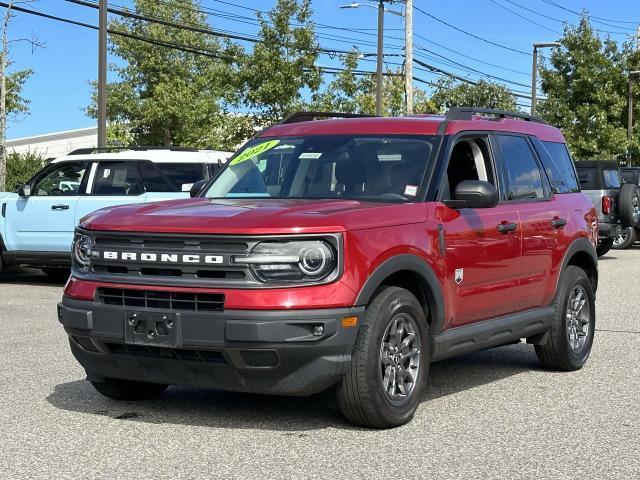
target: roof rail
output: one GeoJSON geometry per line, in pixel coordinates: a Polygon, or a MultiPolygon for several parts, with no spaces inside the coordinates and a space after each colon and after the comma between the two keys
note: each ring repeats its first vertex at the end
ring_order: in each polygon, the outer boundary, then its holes
{"type": "Polygon", "coordinates": [[[81,155],[99,153],[106,153],[114,151],[118,151],[131,150],[136,151],[159,150],[182,151],[194,152],[199,150],[193,148],[183,147],[174,147],[152,146],[112,146],[108,147],[89,147],[74,149],[66,155],[81,155]]]}
{"type": "Polygon", "coordinates": [[[333,118],[353,118],[374,117],[374,115],[352,113],[330,112],[308,112],[300,111],[302,112],[297,112],[290,115],[281,121],[280,124],[288,124],[306,122],[326,118],[324,119],[333,118]]]}
{"type": "Polygon", "coordinates": [[[484,108],[468,107],[451,107],[446,116],[446,121],[459,120],[472,120],[474,114],[491,115],[500,119],[509,118],[516,118],[532,122],[546,124],[544,120],[539,117],[534,116],[524,113],[501,110],[484,108]]]}

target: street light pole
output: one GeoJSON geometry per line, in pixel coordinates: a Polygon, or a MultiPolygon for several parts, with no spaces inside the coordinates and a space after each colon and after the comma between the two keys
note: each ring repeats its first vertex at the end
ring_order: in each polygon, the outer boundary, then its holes
{"type": "Polygon", "coordinates": [[[98,91],[97,106],[98,128],[98,135],[97,148],[104,148],[106,145],[106,93],[107,71],[107,0],[100,0],[99,5],[99,30],[98,53],[98,91]]]}
{"type": "Polygon", "coordinates": [[[557,42],[549,42],[547,43],[533,43],[532,68],[531,98],[531,115],[534,116],[536,112],[537,100],[537,66],[538,48],[557,47],[561,44],[557,42]]]}
{"type": "Polygon", "coordinates": [[[627,128],[628,138],[627,157],[629,165],[631,162],[631,144],[633,137],[633,77],[639,75],[640,71],[630,71],[628,78],[628,130],[627,128]]]}

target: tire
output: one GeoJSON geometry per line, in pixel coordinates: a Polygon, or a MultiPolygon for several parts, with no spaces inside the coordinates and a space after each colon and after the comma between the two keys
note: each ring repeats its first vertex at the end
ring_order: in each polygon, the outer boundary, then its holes
{"type": "Polygon", "coordinates": [[[143,400],[156,398],[166,390],[167,385],[141,382],[109,378],[105,378],[104,381],[91,381],[92,385],[98,392],[107,397],[118,400],[143,400]]]}
{"type": "Polygon", "coordinates": [[[621,186],[618,199],[620,221],[623,227],[636,227],[640,221],[640,189],[635,185],[626,183],[621,186]]]}
{"type": "Polygon", "coordinates": [[[46,267],[42,267],[41,269],[43,273],[44,273],[52,280],[59,282],[65,282],[70,275],[70,269],[66,268],[46,267]]]}
{"type": "Polygon", "coordinates": [[[397,287],[385,287],[377,293],[367,308],[357,337],[350,368],[337,389],[338,404],[345,417],[353,423],[363,427],[390,428],[404,424],[412,418],[424,395],[430,358],[428,335],[429,328],[424,310],[414,295],[405,289],[397,287]],[[412,338],[404,349],[392,351],[396,344],[397,325],[404,325],[400,335],[400,344],[412,338]],[[402,387],[397,382],[398,376],[406,380],[402,387]],[[404,351],[405,359],[401,358],[404,351]]]}
{"type": "Polygon", "coordinates": [[[612,248],[614,240],[613,238],[604,238],[606,239],[599,240],[598,244],[596,248],[597,256],[600,257],[605,255],[612,248]]]}
{"type": "Polygon", "coordinates": [[[614,239],[612,246],[613,249],[621,250],[626,249],[633,245],[636,240],[636,229],[633,227],[627,227],[622,229],[622,230],[614,239]]]}
{"type": "Polygon", "coordinates": [[[543,367],[554,370],[567,371],[579,370],[584,364],[589,356],[593,342],[595,327],[595,295],[590,281],[582,268],[570,265],[562,272],[556,297],[554,301],[554,318],[545,344],[534,346],[538,358],[543,367]],[[580,313],[571,316],[571,324],[567,318],[570,314],[569,308],[570,304],[580,313]],[[582,302],[580,309],[575,308],[577,302],[582,302]]]}

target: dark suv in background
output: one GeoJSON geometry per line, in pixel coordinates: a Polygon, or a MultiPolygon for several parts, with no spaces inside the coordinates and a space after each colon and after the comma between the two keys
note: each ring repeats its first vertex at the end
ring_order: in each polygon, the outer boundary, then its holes
{"type": "MultiPolygon", "coordinates": [[[[640,239],[640,226],[623,228],[620,233],[614,240],[613,249],[626,249],[633,245],[637,239],[640,239]]],[[[640,185],[640,167],[620,167],[623,182],[633,185],[638,186],[640,185]]]]}
{"type": "Polygon", "coordinates": [[[593,161],[579,161],[575,163],[582,192],[591,199],[598,215],[599,236],[597,250],[598,256],[604,255],[614,246],[614,242],[619,241],[622,234],[634,229],[640,220],[640,195],[637,185],[623,182],[621,172],[617,161],[611,160],[597,160],[593,161]]]}

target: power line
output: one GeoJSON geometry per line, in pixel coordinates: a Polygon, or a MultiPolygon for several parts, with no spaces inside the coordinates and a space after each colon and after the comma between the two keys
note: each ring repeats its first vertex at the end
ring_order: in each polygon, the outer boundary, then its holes
{"type": "MultiPolygon", "coordinates": [[[[599,23],[603,25],[630,31],[636,30],[628,27],[624,27],[617,25],[612,24],[607,22],[611,22],[628,23],[625,21],[619,21],[606,19],[602,17],[590,16],[594,23],[599,23]]],[[[582,13],[571,9],[566,7],[551,0],[541,0],[548,4],[581,17],[582,13]]],[[[601,30],[601,31],[606,33],[628,35],[624,32],[620,32],[601,30]]],[[[630,23],[636,23],[635,21],[630,23]]]]}
{"type": "Polygon", "coordinates": [[[483,42],[506,50],[525,55],[529,56],[533,55],[529,52],[528,52],[512,48],[487,39],[458,27],[451,24],[427,12],[419,7],[415,6],[413,8],[426,16],[455,30],[483,42]]]}
{"type": "MultiPolygon", "coordinates": [[[[507,11],[529,22],[547,30],[562,36],[563,33],[546,26],[531,19],[523,15],[522,15],[508,7],[499,3],[495,0],[489,0],[490,2],[507,11]]],[[[508,2],[511,3],[513,2],[508,2]]]]}

